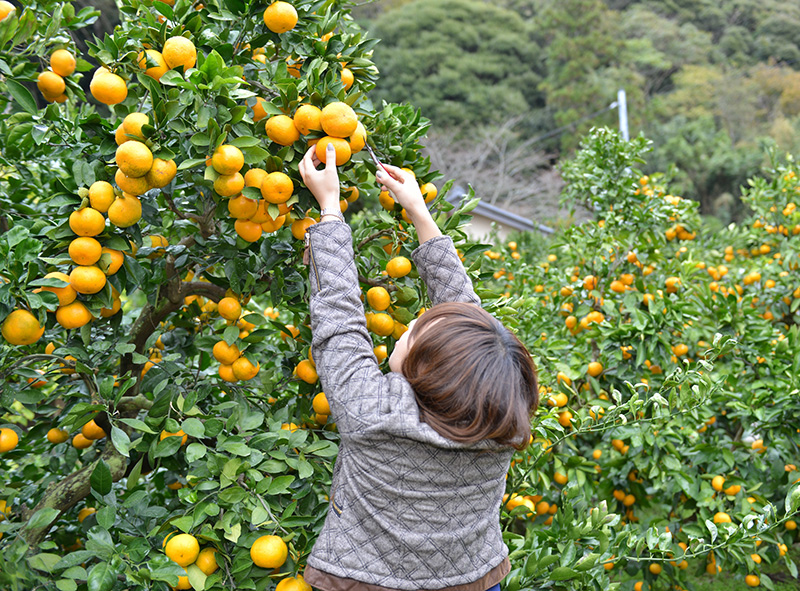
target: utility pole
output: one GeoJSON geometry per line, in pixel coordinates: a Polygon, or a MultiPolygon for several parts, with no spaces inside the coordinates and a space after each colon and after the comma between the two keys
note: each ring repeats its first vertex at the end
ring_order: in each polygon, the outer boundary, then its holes
{"type": "Polygon", "coordinates": [[[629,134],[627,114],[627,110],[626,93],[624,89],[619,89],[616,104],[618,108],[620,133],[625,141],[629,141],[629,134]]]}

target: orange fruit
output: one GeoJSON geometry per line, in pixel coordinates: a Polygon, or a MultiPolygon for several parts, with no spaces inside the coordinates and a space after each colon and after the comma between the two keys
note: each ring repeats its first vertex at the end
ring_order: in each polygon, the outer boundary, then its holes
{"type": "Polygon", "coordinates": [[[4,453],[13,449],[17,446],[19,439],[17,432],[9,428],[0,428],[0,453],[4,453]]]}
{"type": "Polygon", "coordinates": [[[373,348],[373,352],[375,355],[379,364],[388,357],[388,354],[386,345],[379,345],[373,348]]]}
{"type": "Polygon", "coordinates": [[[294,221],[291,225],[291,232],[294,237],[299,240],[303,240],[305,236],[306,230],[312,225],[316,223],[314,219],[309,217],[305,217],[294,221]]]}
{"type": "Polygon", "coordinates": [[[662,571],[663,570],[661,564],[657,563],[651,563],[648,568],[649,572],[654,575],[659,575],[662,571]]]}
{"type": "Polygon", "coordinates": [[[725,481],[724,477],[720,475],[716,475],[712,480],[712,488],[718,492],[723,490],[725,481]]]}
{"type": "Polygon", "coordinates": [[[714,515],[713,520],[715,524],[729,523],[733,522],[727,513],[723,512],[719,512],[714,515]]]}
{"type": "Polygon", "coordinates": [[[115,197],[114,191],[112,185],[106,181],[96,181],[89,187],[89,198],[91,207],[96,210],[102,213],[106,212],[113,201],[115,197]]]}
{"type": "Polygon", "coordinates": [[[9,15],[16,11],[16,7],[8,1],[4,0],[0,0],[0,21],[4,20],[9,15]]]}
{"type": "Polygon", "coordinates": [[[244,156],[240,149],[235,146],[225,144],[218,146],[211,159],[211,164],[220,175],[231,175],[241,169],[244,164],[244,156]]]}
{"type": "Polygon", "coordinates": [[[603,365],[598,362],[589,362],[587,372],[591,377],[596,377],[600,375],[603,371],[603,365]]]}
{"type": "Polygon", "coordinates": [[[348,142],[350,146],[352,154],[354,154],[362,150],[366,143],[366,138],[367,134],[366,130],[361,122],[358,122],[356,131],[351,135],[348,142]]]}
{"type": "Polygon", "coordinates": [[[374,333],[380,336],[387,336],[391,335],[395,327],[395,323],[391,316],[385,313],[381,312],[372,315],[368,322],[368,328],[374,333]]]}
{"type": "Polygon", "coordinates": [[[197,52],[194,43],[185,37],[177,36],[166,39],[162,51],[162,55],[168,67],[171,69],[182,67],[185,71],[195,66],[197,59],[197,52]]]}
{"type": "Polygon", "coordinates": [[[321,112],[320,121],[323,131],[329,136],[340,138],[348,138],[356,131],[358,123],[358,119],[356,114],[350,106],[343,102],[335,102],[325,106],[321,112]]]}
{"type": "Polygon", "coordinates": [[[267,569],[273,569],[281,567],[285,562],[288,556],[288,548],[286,544],[280,537],[272,535],[266,535],[258,538],[252,545],[250,551],[251,559],[256,566],[267,569]]]}
{"type": "Polygon", "coordinates": [[[143,143],[138,141],[128,141],[117,147],[115,158],[118,168],[127,176],[136,178],[145,176],[153,164],[153,155],[149,148],[143,143]]]}
{"type": "Polygon", "coordinates": [[[69,221],[69,225],[72,231],[79,236],[95,236],[101,233],[105,228],[105,219],[100,212],[89,207],[85,207],[70,214],[69,221]]]}
{"type": "Polygon", "coordinates": [[[262,199],[258,201],[257,212],[250,217],[250,221],[255,222],[253,223],[261,224],[272,219],[269,214],[268,210],[269,204],[266,200],[262,199]]]}
{"type": "Polygon", "coordinates": [[[343,189],[343,193],[346,193],[347,195],[346,199],[348,203],[352,203],[356,201],[359,197],[359,189],[356,187],[347,187],[343,189]]]}
{"type": "Polygon", "coordinates": [[[83,507],[79,512],[77,518],[80,523],[81,523],[89,516],[96,513],[96,509],[91,507],[83,507]]]}
{"type": "Polygon", "coordinates": [[[267,174],[260,186],[262,197],[269,203],[277,204],[284,203],[291,197],[294,190],[294,186],[290,177],[283,172],[278,171],[267,174]]]}
{"type": "Polygon", "coordinates": [[[257,122],[263,119],[267,116],[267,113],[264,105],[268,102],[260,97],[256,97],[256,103],[252,106],[253,114],[253,121],[257,122]]]}
{"type": "Polygon", "coordinates": [[[324,392],[320,392],[313,398],[312,403],[312,407],[316,413],[326,415],[331,415],[331,410],[327,398],[324,392]]]}
{"type": "Polygon", "coordinates": [[[354,82],[354,75],[351,69],[344,67],[341,72],[341,80],[345,90],[349,90],[352,86],[354,82]]]}
{"type": "Polygon", "coordinates": [[[270,140],[280,145],[288,146],[299,140],[300,134],[292,119],[286,115],[277,115],[269,118],[266,123],[265,131],[270,140]]]}
{"type": "Polygon", "coordinates": [[[44,71],[39,74],[37,78],[37,86],[44,96],[54,98],[59,96],[65,92],[66,86],[63,77],[52,71],[44,71]]]}
{"type": "Polygon", "coordinates": [[[195,563],[195,565],[207,576],[212,574],[219,568],[215,557],[216,552],[215,548],[208,547],[201,550],[195,563]]]}
{"type": "Polygon", "coordinates": [[[298,21],[298,15],[296,10],[291,4],[279,0],[273,3],[264,10],[263,17],[264,23],[270,31],[280,34],[288,31],[294,28],[298,21]]]}
{"type": "Polygon", "coordinates": [[[141,218],[142,208],[140,200],[135,196],[125,193],[121,197],[117,198],[109,208],[108,215],[109,221],[115,226],[123,228],[129,227],[138,222],[141,218]]]}
{"type": "Polygon", "coordinates": [[[41,326],[37,318],[30,312],[26,310],[18,309],[8,314],[3,322],[0,332],[7,342],[12,345],[27,345],[37,342],[44,332],[44,327],[41,326]]]}
{"type": "MultiPolygon", "coordinates": [[[[69,254],[73,262],[77,265],[93,265],[100,259],[102,252],[102,246],[94,237],[78,237],[71,241],[68,250],[69,254]]],[[[60,302],[63,304],[68,302],[60,302]]]]}
{"type": "MultiPolygon", "coordinates": [[[[102,251],[103,254],[108,254],[110,258],[110,262],[108,264],[108,268],[104,270],[107,276],[115,274],[121,267],[124,262],[124,255],[121,251],[104,247],[103,246],[102,251]]],[[[101,269],[103,264],[101,261],[101,269]]]]}
{"type": "Polygon", "coordinates": [[[77,293],[74,288],[70,285],[70,279],[67,274],[60,272],[52,272],[45,275],[44,279],[54,278],[65,282],[67,284],[62,287],[42,287],[42,291],[49,291],[53,293],[58,297],[59,305],[62,306],[66,305],[74,301],[77,297],[77,293]]]}
{"type": "Polygon", "coordinates": [[[115,174],[115,181],[121,191],[130,195],[137,196],[144,194],[151,188],[148,179],[147,175],[138,178],[125,175],[121,169],[118,169],[115,174]]]}
{"type": "Polygon", "coordinates": [[[195,562],[199,555],[199,544],[196,538],[189,534],[176,534],[170,538],[165,547],[165,553],[167,557],[181,566],[185,567],[195,562]]]}
{"type": "Polygon", "coordinates": [[[82,426],[81,430],[81,434],[88,439],[92,440],[96,440],[101,439],[106,436],[105,432],[93,419],[82,426]]]}
{"type": "Polygon", "coordinates": [[[316,154],[321,162],[326,163],[326,150],[328,144],[333,144],[335,149],[337,166],[341,166],[350,160],[351,156],[351,149],[349,143],[345,139],[327,136],[319,140],[316,145],[316,154]]]}
{"type": "Polygon", "coordinates": [[[246,357],[242,356],[235,361],[232,365],[233,375],[239,380],[246,381],[255,377],[258,373],[260,368],[260,364],[253,365],[251,361],[246,357]]]}
{"type": "Polygon", "coordinates": [[[87,266],[77,266],[70,272],[70,282],[75,291],[82,294],[91,294],[98,293],[105,286],[106,280],[106,275],[96,266],[91,265],[87,266]]]}
{"type": "Polygon", "coordinates": [[[162,53],[153,49],[148,49],[144,52],[140,52],[137,57],[138,64],[140,68],[145,70],[144,74],[158,81],[162,76],[170,69],[166,62],[162,53]]]}
{"type": "Polygon", "coordinates": [[[221,364],[218,370],[218,376],[225,381],[233,383],[238,381],[233,372],[231,365],[221,364]]]}
{"type": "Polygon", "coordinates": [[[110,317],[117,313],[121,308],[121,300],[119,297],[115,297],[112,301],[112,308],[101,308],[100,313],[101,317],[106,318],[110,317]]]}
{"type": "Polygon", "coordinates": [[[293,119],[295,127],[300,134],[307,135],[312,131],[322,131],[321,120],[321,110],[316,106],[308,104],[304,104],[299,106],[295,112],[293,119]]]}
{"type": "Polygon", "coordinates": [[[51,54],[50,61],[50,67],[55,73],[63,77],[73,74],[76,68],[76,60],[74,55],[66,49],[58,49],[51,54]]]}
{"type": "Polygon", "coordinates": [[[368,304],[376,311],[383,311],[387,309],[391,303],[391,298],[389,292],[383,287],[379,286],[375,286],[368,289],[366,296],[368,304]]]}
{"type": "Polygon", "coordinates": [[[241,194],[228,200],[228,209],[230,216],[234,218],[247,220],[253,216],[258,208],[258,201],[246,197],[241,194]]]}
{"type": "Polygon", "coordinates": [[[317,382],[319,378],[315,367],[312,361],[305,359],[299,362],[296,367],[295,370],[296,375],[302,380],[309,384],[313,384],[317,382]]]}
{"type": "Polygon", "coordinates": [[[311,586],[306,583],[301,574],[296,577],[288,577],[281,580],[276,586],[275,591],[311,591],[311,586]]]}
{"type": "Polygon", "coordinates": [[[56,444],[63,443],[69,439],[69,435],[68,431],[62,429],[56,428],[52,428],[48,430],[46,437],[50,443],[56,444]]]}
{"type": "Polygon", "coordinates": [[[248,242],[256,242],[261,236],[263,230],[260,224],[253,222],[248,219],[237,219],[234,225],[236,233],[244,240],[248,242]]]}
{"type": "Polygon", "coordinates": [[[263,169],[259,168],[252,168],[246,172],[244,176],[245,184],[246,187],[253,187],[260,188],[264,180],[268,175],[267,171],[263,169]]]}
{"type": "Polygon", "coordinates": [[[61,306],[56,310],[56,320],[63,328],[70,329],[79,328],[87,324],[93,319],[92,315],[83,303],[79,301],[73,301],[72,303],[61,306]]]}
{"type": "Polygon", "coordinates": [[[85,449],[89,447],[93,444],[93,440],[87,438],[83,435],[81,433],[77,433],[72,440],[72,445],[77,449],[85,449]]]}
{"type": "Polygon", "coordinates": [[[158,158],[154,158],[153,163],[149,171],[146,173],[145,178],[151,188],[164,188],[174,179],[177,173],[177,166],[173,159],[165,160],[158,158]]]}
{"type": "Polygon", "coordinates": [[[125,81],[119,76],[115,74],[107,72],[96,73],[90,84],[90,92],[97,101],[107,105],[112,105],[122,103],[127,97],[127,87],[125,81]]]}
{"type": "Polygon", "coordinates": [[[745,578],[745,582],[747,586],[752,587],[756,587],[760,585],[760,580],[758,576],[753,574],[748,574],[745,578]]]}
{"type": "Polygon", "coordinates": [[[426,203],[428,203],[435,199],[438,194],[438,190],[436,186],[432,183],[425,183],[419,188],[422,194],[426,203]]]}
{"type": "Polygon", "coordinates": [[[212,350],[213,355],[217,361],[224,365],[231,365],[239,358],[241,354],[236,344],[230,345],[230,346],[224,341],[218,341],[214,346],[212,350]]]}
{"type": "Polygon", "coordinates": [[[265,233],[272,233],[276,231],[282,227],[285,221],[286,216],[279,216],[273,220],[268,220],[261,223],[262,229],[265,233]]]}
{"type": "Polygon", "coordinates": [[[245,186],[245,181],[243,176],[240,172],[236,172],[229,175],[221,175],[216,178],[214,182],[214,189],[221,197],[230,197],[239,194],[245,186]]]}
{"type": "Polygon", "coordinates": [[[149,116],[140,112],[132,112],[123,119],[122,125],[124,133],[128,136],[133,136],[140,141],[144,141],[144,134],[141,128],[145,125],[149,125],[149,116]]]}
{"type": "Polygon", "coordinates": [[[133,138],[129,138],[125,135],[124,128],[121,123],[115,130],[115,141],[118,146],[127,141],[131,141],[129,140],[133,138]]]}
{"type": "Polygon", "coordinates": [[[182,430],[173,433],[165,430],[160,433],[159,440],[162,441],[168,437],[172,437],[174,436],[181,437],[181,446],[185,445],[188,439],[188,435],[182,430]]]}
{"type": "Polygon", "coordinates": [[[388,275],[393,278],[398,278],[406,276],[411,270],[411,262],[405,257],[399,256],[391,259],[386,266],[386,270],[388,275]]]}
{"type": "Polygon", "coordinates": [[[220,316],[225,319],[233,321],[238,320],[241,314],[242,310],[241,306],[238,300],[232,297],[223,297],[218,303],[217,309],[220,316]]]}

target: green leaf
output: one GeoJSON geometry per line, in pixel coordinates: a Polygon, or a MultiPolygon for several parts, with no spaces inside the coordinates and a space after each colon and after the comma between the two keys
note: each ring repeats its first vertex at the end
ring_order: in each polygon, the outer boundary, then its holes
{"type": "Polygon", "coordinates": [[[60,515],[60,511],[54,508],[46,507],[36,512],[28,521],[24,529],[29,529],[33,530],[48,526],[51,523],[60,515]]]}
{"type": "Polygon", "coordinates": [[[286,475],[284,476],[280,476],[276,478],[271,482],[267,493],[271,495],[284,493],[288,490],[290,485],[294,482],[295,478],[293,475],[286,475]]]}
{"type": "Polygon", "coordinates": [[[580,574],[577,571],[567,567],[556,567],[550,574],[550,580],[557,581],[563,581],[568,580],[574,578],[580,574]]]}
{"type": "Polygon", "coordinates": [[[28,558],[28,563],[32,569],[43,571],[52,572],[56,564],[60,561],[61,557],[57,554],[45,553],[41,553],[28,558]]]}
{"type": "Polygon", "coordinates": [[[105,495],[110,492],[113,484],[112,477],[110,469],[102,458],[95,467],[90,478],[91,487],[101,495],[105,495]]]}
{"type": "Polygon", "coordinates": [[[15,80],[9,79],[6,81],[8,90],[11,95],[18,104],[26,111],[32,115],[34,115],[38,113],[36,102],[33,96],[27,88],[15,80]]]}
{"type": "Polygon", "coordinates": [[[115,507],[107,506],[100,509],[96,514],[96,519],[99,526],[109,531],[114,524],[116,517],[116,512],[114,508],[115,507]]]}
{"type": "Polygon", "coordinates": [[[155,458],[166,457],[174,455],[180,449],[182,437],[167,437],[157,443],[153,456],[155,458]]]}
{"type": "Polygon", "coordinates": [[[131,442],[127,434],[122,430],[114,425],[112,425],[110,434],[113,445],[120,453],[126,457],[129,457],[129,450],[131,442]]]}
{"type": "Polygon", "coordinates": [[[199,419],[195,418],[188,418],[182,422],[181,429],[188,435],[192,437],[201,438],[205,436],[205,431],[203,423],[199,419]]]}
{"type": "Polygon", "coordinates": [[[117,580],[116,573],[107,562],[95,564],[88,573],[87,584],[88,591],[110,591],[113,587],[116,580],[117,580]]]}
{"type": "Polygon", "coordinates": [[[61,591],[77,591],[77,584],[75,580],[71,579],[61,579],[56,582],[56,587],[61,591]]]}

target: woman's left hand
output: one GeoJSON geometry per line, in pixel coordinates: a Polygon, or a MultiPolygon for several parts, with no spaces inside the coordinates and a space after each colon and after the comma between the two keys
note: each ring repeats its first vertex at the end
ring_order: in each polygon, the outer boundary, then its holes
{"type": "Polygon", "coordinates": [[[326,155],[326,163],[323,169],[319,170],[316,167],[322,163],[317,156],[315,146],[309,148],[299,165],[299,170],[305,184],[314,196],[322,209],[327,208],[339,208],[340,192],[338,174],[335,161],[336,157],[335,150],[332,144],[328,144],[326,155]]]}

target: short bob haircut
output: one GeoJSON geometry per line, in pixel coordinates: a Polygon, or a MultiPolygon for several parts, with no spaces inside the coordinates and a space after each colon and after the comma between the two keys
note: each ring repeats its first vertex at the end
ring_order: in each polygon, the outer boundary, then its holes
{"type": "Polygon", "coordinates": [[[409,351],[402,367],[403,373],[415,392],[420,411],[420,418],[441,435],[455,441],[469,443],[490,439],[522,450],[529,444],[531,435],[531,418],[538,405],[538,385],[536,369],[530,354],[518,338],[490,314],[474,303],[440,303],[427,311],[417,320],[410,335],[409,351]],[[426,333],[420,338],[413,338],[422,331],[426,333]]]}

